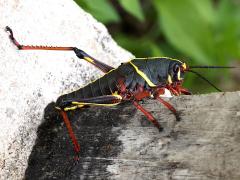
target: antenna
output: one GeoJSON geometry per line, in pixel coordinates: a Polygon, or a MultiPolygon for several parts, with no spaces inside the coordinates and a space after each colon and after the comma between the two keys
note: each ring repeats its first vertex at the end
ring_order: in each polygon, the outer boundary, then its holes
{"type": "Polygon", "coordinates": [[[203,76],[197,72],[196,71],[188,70],[186,71],[191,72],[195,74],[205,81],[217,90],[217,91],[222,92],[219,88],[216,87],[216,86],[203,76]]]}
{"type": "Polygon", "coordinates": [[[193,69],[194,67],[194,69],[198,68],[202,68],[203,70],[203,68],[208,69],[215,69],[213,68],[217,69],[218,67],[218,69],[229,68],[237,68],[239,67],[231,66],[189,66],[189,69],[193,69]]]}

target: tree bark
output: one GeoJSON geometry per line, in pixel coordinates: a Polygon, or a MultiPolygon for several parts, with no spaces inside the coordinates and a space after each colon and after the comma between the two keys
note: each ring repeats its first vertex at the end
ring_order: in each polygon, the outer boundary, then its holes
{"type": "Polygon", "coordinates": [[[30,157],[28,167],[25,175],[26,179],[30,179],[38,177],[43,179],[47,178],[68,179],[85,179],[89,178],[98,179],[188,179],[240,179],[240,92],[228,92],[226,93],[215,93],[203,95],[183,96],[171,98],[169,101],[180,113],[181,121],[177,122],[174,115],[161,104],[153,100],[143,100],[142,105],[152,113],[163,127],[164,131],[160,132],[130,103],[124,103],[113,108],[97,107],[77,111],[69,113],[73,128],[81,145],[80,157],[79,161],[74,160],[74,154],[71,142],[67,134],[65,125],[61,121],[60,116],[56,115],[53,110],[51,103],[45,110],[45,121],[38,130],[38,137],[30,157]]]}

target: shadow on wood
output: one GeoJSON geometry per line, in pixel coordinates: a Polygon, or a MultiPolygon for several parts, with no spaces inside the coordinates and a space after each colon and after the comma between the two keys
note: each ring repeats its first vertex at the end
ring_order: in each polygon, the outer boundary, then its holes
{"type": "Polygon", "coordinates": [[[112,161],[107,159],[111,157],[114,158],[118,155],[122,148],[121,141],[117,139],[121,130],[120,126],[126,124],[126,120],[120,117],[119,114],[129,114],[128,120],[135,111],[133,107],[132,112],[124,112],[123,105],[120,105],[115,108],[92,108],[83,110],[79,110],[68,113],[75,133],[81,146],[80,160],[78,162],[74,160],[74,151],[65,126],[60,116],[54,107],[54,103],[50,103],[45,110],[45,120],[38,129],[38,137],[35,145],[29,159],[28,167],[25,174],[25,179],[36,179],[37,177],[40,179],[50,179],[56,177],[57,179],[68,178],[74,178],[85,177],[83,178],[100,176],[103,178],[107,178],[110,174],[106,169],[108,165],[112,164],[112,161]]]}
{"type": "Polygon", "coordinates": [[[26,179],[85,179],[89,178],[98,179],[188,179],[240,179],[240,92],[233,93],[216,93],[205,95],[183,96],[172,98],[170,101],[180,113],[181,118],[181,122],[176,122],[174,115],[157,102],[153,100],[147,100],[142,103],[144,107],[152,112],[164,128],[163,132],[159,133],[157,129],[150,124],[143,115],[134,108],[131,104],[127,103],[119,105],[114,108],[102,108],[96,107],[70,113],[69,114],[73,127],[81,146],[80,160],[75,162],[73,148],[61,118],[55,111],[52,102],[45,110],[45,120],[38,130],[38,138],[30,156],[28,166],[25,175],[26,179]]]}

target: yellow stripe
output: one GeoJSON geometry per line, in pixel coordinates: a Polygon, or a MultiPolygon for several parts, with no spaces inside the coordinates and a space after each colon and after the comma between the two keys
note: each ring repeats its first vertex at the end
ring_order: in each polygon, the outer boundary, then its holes
{"type": "Polygon", "coordinates": [[[135,59],[140,59],[138,60],[144,59],[142,60],[150,59],[148,60],[152,59],[156,59],[163,58],[170,60],[177,61],[181,63],[183,63],[183,62],[177,59],[172,58],[168,57],[145,57],[141,58],[134,58],[129,61],[131,61],[135,59]]]}
{"type": "Polygon", "coordinates": [[[180,72],[181,71],[179,67],[177,74],[178,81],[179,80],[181,80],[180,73],[180,72]]]}
{"type": "Polygon", "coordinates": [[[186,63],[183,63],[182,65],[184,71],[185,69],[186,71],[187,67],[186,63]]]}
{"type": "Polygon", "coordinates": [[[85,60],[91,63],[95,64],[93,59],[92,59],[88,57],[84,57],[85,60]]]}
{"type": "Polygon", "coordinates": [[[136,65],[135,65],[130,61],[129,63],[133,66],[136,71],[147,83],[150,87],[156,87],[156,86],[146,75],[146,73],[145,75],[143,71],[142,73],[141,69],[140,71],[136,65]]]}
{"type": "MultiPolygon", "coordinates": [[[[101,106],[113,106],[119,104],[120,102],[108,104],[97,103],[93,103],[79,102],[77,102],[76,101],[72,102],[73,105],[84,106],[82,105],[86,105],[101,106]]],[[[115,96],[117,99],[122,100],[122,96],[115,94],[113,95],[108,95],[111,96],[115,96]]]]}
{"type": "Polygon", "coordinates": [[[168,75],[168,83],[171,84],[172,84],[172,79],[170,75],[168,75]]]}
{"type": "Polygon", "coordinates": [[[96,103],[91,103],[77,102],[72,102],[72,104],[81,105],[79,106],[83,105],[87,105],[98,106],[114,106],[120,103],[121,102],[109,104],[102,104],[98,103],[100,104],[96,103]]]}
{"type": "MultiPolygon", "coordinates": [[[[109,104],[92,103],[78,102],[72,102],[73,105],[76,105],[71,107],[66,107],[62,110],[67,111],[69,111],[74,110],[78,108],[80,108],[86,105],[97,106],[114,106],[120,103],[121,102],[109,104]]],[[[56,109],[61,110],[61,108],[59,107],[55,107],[56,109]]],[[[122,98],[120,95],[121,99],[122,99],[122,98]]]]}
{"type": "Polygon", "coordinates": [[[78,107],[79,106],[75,106],[71,107],[66,107],[65,106],[64,111],[68,111],[77,109],[78,107]]]}

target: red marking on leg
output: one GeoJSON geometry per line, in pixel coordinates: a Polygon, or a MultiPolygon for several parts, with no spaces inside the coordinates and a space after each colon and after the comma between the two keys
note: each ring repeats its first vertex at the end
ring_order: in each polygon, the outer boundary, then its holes
{"type": "Polygon", "coordinates": [[[167,88],[159,88],[155,89],[153,94],[155,98],[161,96],[159,95],[164,95],[165,93],[165,89],[167,88]]]}
{"type": "Polygon", "coordinates": [[[117,87],[118,86],[119,95],[121,96],[123,100],[127,100],[131,99],[132,96],[133,98],[133,94],[129,91],[128,91],[124,82],[124,80],[125,79],[121,78],[117,80],[118,83],[117,87]]]}
{"type": "Polygon", "coordinates": [[[178,85],[176,88],[177,90],[180,94],[191,95],[191,92],[185,88],[183,88],[183,87],[178,85]]]}
{"type": "Polygon", "coordinates": [[[134,95],[135,99],[137,100],[141,100],[146,97],[149,97],[150,96],[150,92],[148,91],[144,91],[139,93],[138,93],[134,95]]]}
{"type": "Polygon", "coordinates": [[[155,100],[156,99],[171,111],[175,116],[177,121],[181,120],[180,119],[179,115],[174,107],[169,103],[164,100],[160,97],[158,96],[165,92],[162,91],[162,88],[158,88],[160,89],[156,89],[156,91],[154,95],[155,100]]]}
{"type": "Polygon", "coordinates": [[[157,89],[158,97],[160,95],[164,95],[165,93],[165,88],[159,88],[157,89]]]}
{"type": "Polygon", "coordinates": [[[125,79],[122,78],[118,79],[118,83],[120,92],[123,94],[126,92],[126,86],[124,82],[124,80],[125,79]]]}
{"type": "Polygon", "coordinates": [[[134,106],[141,111],[142,111],[149,121],[155,125],[159,130],[161,130],[161,126],[160,125],[157,121],[150,113],[151,112],[149,112],[142,107],[138,102],[134,101],[133,102],[134,106]]]}
{"type": "Polygon", "coordinates": [[[79,153],[80,151],[80,145],[79,145],[75,135],[74,135],[72,127],[68,117],[66,113],[67,112],[60,110],[62,111],[60,111],[66,126],[70,137],[74,146],[74,149],[76,153],[79,153]]]}
{"type": "Polygon", "coordinates": [[[139,85],[138,85],[136,89],[133,93],[133,95],[136,101],[137,99],[138,101],[150,96],[151,94],[149,90],[145,90],[143,86],[139,85]]]}
{"type": "Polygon", "coordinates": [[[178,81],[180,82],[176,82],[170,85],[166,85],[168,86],[166,88],[170,90],[170,92],[174,93],[172,94],[179,96],[177,95],[183,94],[187,95],[191,95],[191,92],[185,88],[182,87],[183,81],[178,81]]]}
{"type": "Polygon", "coordinates": [[[161,98],[158,96],[154,97],[165,106],[176,115],[177,113],[176,109],[169,103],[165,101],[161,98]]]}
{"type": "Polygon", "coordinates": [[[181,95],[180,94],[175,88],[174,89],[172,85],[168,85],[166,88],[173,94],[177,96],[181,95]]]}

